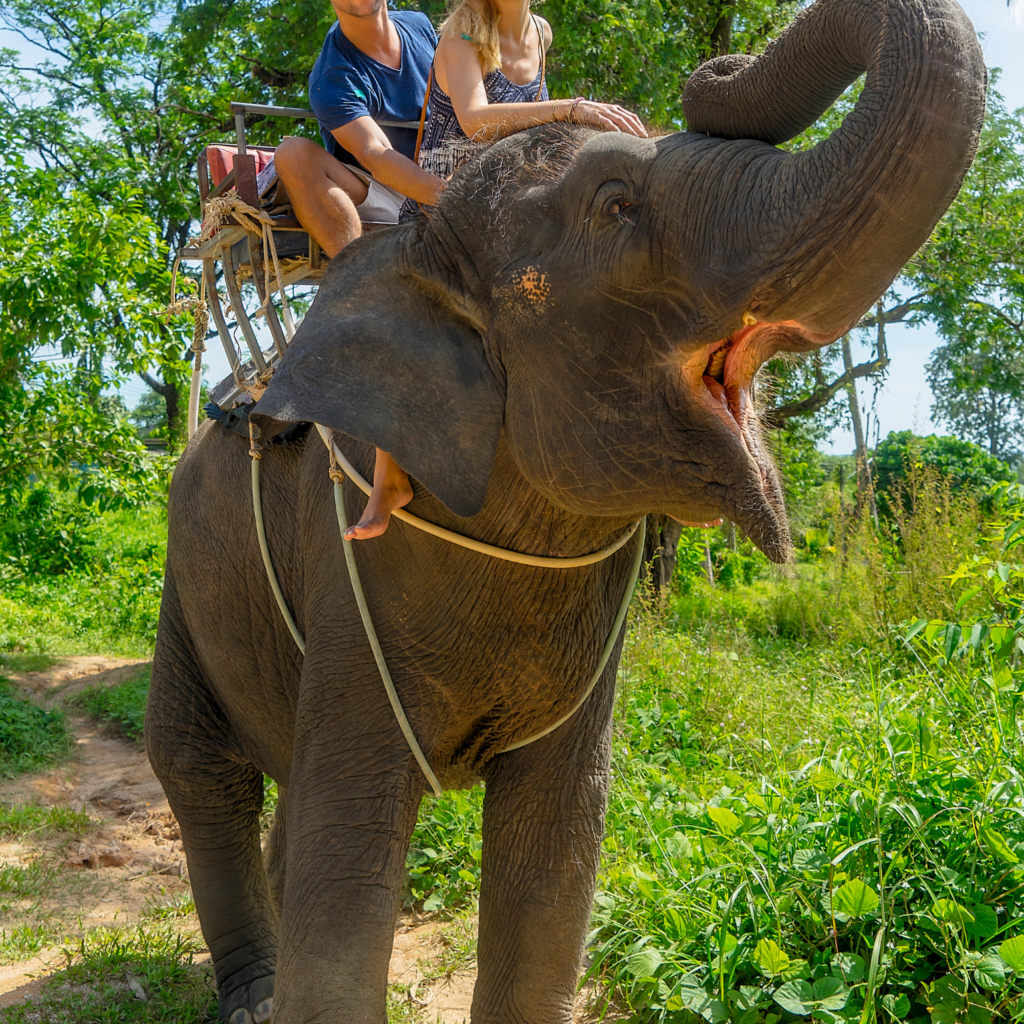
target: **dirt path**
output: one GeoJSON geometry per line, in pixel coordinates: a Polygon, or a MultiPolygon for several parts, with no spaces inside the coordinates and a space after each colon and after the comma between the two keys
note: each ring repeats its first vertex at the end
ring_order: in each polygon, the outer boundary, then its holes
{"type": "MultiPolygon", "coordinates": [[[[98,926],[132,927],[163,906],[190,893],[180,832],[142,746],[111,735],[93,720],[70,710],[67,717],[79,745],[75,756],[66,765],[0,784],[0,804],[63,805],[86,812],[95,824],[80,841],[57,838],[0,843],[0,870],[9,865],[22,868],[41,863],[56,866],[38,896],[0,905],[0,932],[30,926],[53,938],[53,942],[30,959],[0,967],[0,1009],[36,995],[45,975],[56,968],[60,942],[98,926]]],[[[475,919],[442,922],[406,913],[399,919],[389,977],[397,998],[413,1001],[428,1024],[461,1024],[468,1019],[475,975],[475,919]]],[[[95,657],[66,658],[44,670],[23,673],[5,672],[25,694],[49,709],[64,704],[71,696],[94,684],[113,686],[131,677],[143,662],[95,657]]],[[[200,937],[195,912],[173,917],[175,928],[200,937]]]]}

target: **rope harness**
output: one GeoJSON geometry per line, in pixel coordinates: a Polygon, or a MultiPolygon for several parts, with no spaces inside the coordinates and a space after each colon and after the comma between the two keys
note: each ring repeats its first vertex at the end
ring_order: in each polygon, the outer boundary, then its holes
{"type": "MultiPolygon", "coordinates": [[[[570,719],[581,708],[595,688],[610,658],[627,613],[640,571],[645,535],[644,519],[635,523],[612,544],[602,550],[588,555],[564,558],[529,555],[483,543],[438,526],[398,509],[393,515],[409,525],[459,546],[518,564],[566,569],[598,563],[618,551],[639,531],[639,538],[625,589],[610,632],[590,681],[570,710],[544,729],[502,749],[502,754],[524,747],[550,734],[570,719]]],[[[401,703],[377,637],[361,583],[352,543],[344,537],[348,524],[344,506],[343,483],[346,474],[367,495],[372,488],[340,451],[329,429],[320,424],[314,424],[328,449],[336,513],[350,579],[364,629],[393,711],[409,747],[435,795],[441,796],[442,787],[423,752],[401,703]]],[[[259,467],[263,448],[255,439],[250,426],[251,471],[254,514],[262,557],[272,591],[283,618],[300,652],[305,654],[305,642],[284,599],[272,561],[267,541],[262,510],[259,467]]]]}
{"type": "MultiPolygon", "coordinates": [[[[529,555],[491,545],[454,532],[399,509],[391,514],[406,524],[445,541],[494,558],[535,567],[569,569],[595,564],[618,552],[639,530],[639,538],[625,589],[610,632],[590,681],[571,709],[546,728],[502,749],[501,754],[525,747],[556,730],[576,714],[594,690],[610,658],[624,622],[639,574],[645,539],[644,519],[638,520],[608,547],[588,555],[563,558],[529,555]]],[[[351,540],[344,539],[348,524],[344,506],[343,483],[346,475],[368,496],[372,488],[339,449],[330,430],[319,423],[315,425],[328,450],[336,513],[349,575],[362,623],[394,714],[411,751],[436,797],[442,794],[442,786],[424,754],[400,700],[377,637],[360,579],[351,540]]],[[[281,298],[285,330],[289,344],[296,329],[283,284],[284,279],[272,231],[273,218],[241,201],[233,191],[208,201],[199,241],[209,239],[229,215],[249,233],[261,235],[264,251],[272,257],[264,262],[264,299],[255,316],[266,315],[271,298],[271,264],[281,298]]],[[[197,429],[202,360],[209,317],[206,294],[216,284],[208,280],[205,262],[199,297],[175,298],[178,264],[176,259],[172,276],[172,293],[168,316],[191,310],[194,314],[193,344],[194,362],[189,401],[189,438],[197,429]]],[[[285,623],[300,652],[305,655],[306,643],[285,600],[270,554],[262,508],[260,470],[263,449],[250,422],[251,481],[255,522],[261,554],[271,589],[285,623]]],[[[264,375],[254,374],[245,388],[257,401],[269,381],[271,368],[264,375]]]]}

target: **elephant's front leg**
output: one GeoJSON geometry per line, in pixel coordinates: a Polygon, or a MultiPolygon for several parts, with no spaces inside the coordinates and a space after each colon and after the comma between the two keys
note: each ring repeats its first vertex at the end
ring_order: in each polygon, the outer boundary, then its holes
{"type": "Polygon", "coordinates": [[[287,855],[274,1004],[274,1024],[385,1024],[387,977],[408,845],[425,783],[394,720],[378,676],[379,702],[375,693],[364,702],[352,699],[359,686],[350,678],[314,695],[304,672],[286,814],[287,855]]]}
{"type": "Polygon", "coordinates": [[[570,1024],[591,910],[608,791],[611,681],[592,695],[593,704],[581,710],[580,717],[534,745],[495,758],[486,776],[486,786],[477,981],[472,1006],[472,1024],[570,1024]]]}

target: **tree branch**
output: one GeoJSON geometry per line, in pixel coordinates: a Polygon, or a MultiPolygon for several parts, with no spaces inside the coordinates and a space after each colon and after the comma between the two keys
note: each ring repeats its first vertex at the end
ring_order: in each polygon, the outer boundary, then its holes
{"type": "Polygon", "coordinates": [[[874,375],[886,369],[890,362],[889,358],[880,358],[853,367],[831,382],[815,391],[807,398],[770,409],[763,416],[765,424],[772,429],[783,429],[791,419],[816,413],[827,405],[837,393],[857,379],[874,375]]]}

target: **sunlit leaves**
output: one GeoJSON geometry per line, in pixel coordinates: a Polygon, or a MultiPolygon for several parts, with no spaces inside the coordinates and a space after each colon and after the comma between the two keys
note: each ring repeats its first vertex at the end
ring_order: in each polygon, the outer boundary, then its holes
{"type": "Polygon", "coordinates": [[[832,910],[837,919],[842,920],[859,919],[874,913],[879,907],[879,899],[878,894],[860,879],[851,879],[836,890],[832,897],[832,910]]]}

